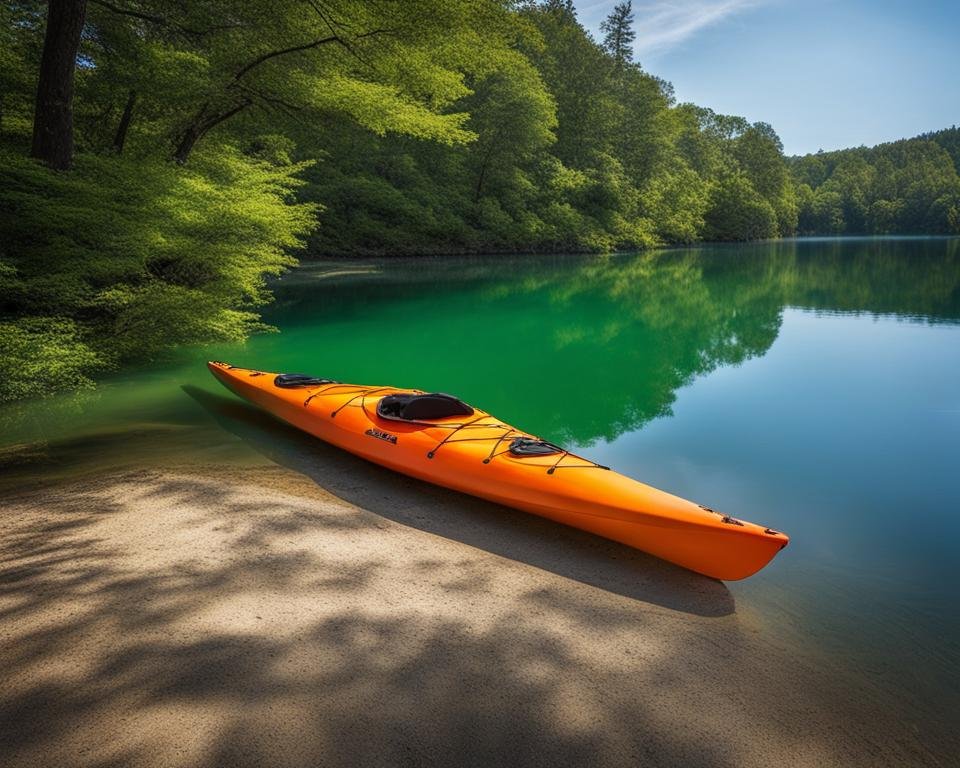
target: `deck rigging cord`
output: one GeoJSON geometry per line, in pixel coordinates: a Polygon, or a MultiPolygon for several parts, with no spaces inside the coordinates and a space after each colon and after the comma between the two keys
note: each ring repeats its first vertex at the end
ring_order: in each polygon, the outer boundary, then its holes
{"type": "MultiPolygon", "coordinates": [[[[492,423],[480,423],[487,419],[495,418],[481,411],[481,415],[471,421],[440,423],[428,421],[412,420],[406,422],[432,429],[450,429],[450,433],[445,436],[426,454],[428,459],[432,459],[441,447],[449,443],[493,441],[493,446],[481,463],[488,464],[497,457],[506,454],[521,455],[515,453],[513,444],[504,450],[498,452],[498,448],[509,438],[543,441],[495,419],[492,423]],[[502,434],[479,437],[455,437],[458,433],[470,429],[502,430],[502,434]]],[[[330,413],[331,418],[335,418],[339,412],[348,407],[360,407],[369,418],[366,398],[374,393],[383,392],[425,394],[420,390],[399,390],[395,387],[383,386],[367,387],[338,383],[331,383],[317,388],[304,400],[304,407],[308,407],[311,401],[319,397],[334,395],[352,395],[330,413]]],[[[548,475],[553,475],[558,469],[593,468],[607,470],[611,468],[572,453],[565,449],[559,449],[559,455],[551,465],[534,462],[524,462],[531,467],[545,468],[548,475]],[[583,464],[563,464],[566,458],[579,459],[583,464]]]]}

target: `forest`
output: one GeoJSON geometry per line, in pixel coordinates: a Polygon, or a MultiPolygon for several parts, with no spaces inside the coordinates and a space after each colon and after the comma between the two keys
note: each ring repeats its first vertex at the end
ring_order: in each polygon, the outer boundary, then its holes
{"type": "Polygon", "coordinates": [[[774,238],[799,234],[960,233],[959,133],[956,128],[886,145],[788,158],[773,127],[675,100],[671,86],[635,62],[632,3],[616,4],[596,40],[580,23],[571,0],[524,2],[503,0],[52,0],[0,3],[0,402],[87,386],[100,374],[159,358],[181,345],[240,340],[267,329],[257,311],[271,299],[267,281],[306,257],[321,256],[628,250],[670,244],[774,238]]]}
{"type": "Polygon", "coordinates": [[[960,199],[957,194],[960,163],[960,129],[954,127],[914,138],[879,145],[819,153],[789,159],[798,201],[798,234],[824,234],[880,235],[885,234],[960,234],[960,199]]]}

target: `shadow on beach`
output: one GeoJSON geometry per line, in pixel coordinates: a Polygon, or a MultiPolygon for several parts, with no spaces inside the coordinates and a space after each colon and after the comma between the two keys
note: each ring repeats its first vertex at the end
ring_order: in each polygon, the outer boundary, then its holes
{"type": "MultiPolygon", "coordinates": [[[[630,659],[621,633],[643,628],[660,638],[664,631],[643,617],[584,604],[584,596],[525,585],[503,615],[490,614],[489,604],[500,604],[510,576],[493,574],[499,585],[493,591],[471,565],[416,551],[406,535],[399,574],[378,548],[354,550],[381,538],[376,526],[348,507],[318,512],[316,502],[271,489],[254,499],[255,482],[224,490],[221,482],[137,472],[12,498],[12,512],[0,530],[0,760],[5,768],[170,766],[209,768],[384,766],[587,765],[603,754],[607,765],[631,766],[637,749],[652,755],[645,765],[728,767],[724,744],[703,748],[690,731],[660,732],[653,702],[636,702],[617,664],[597,666],[558,632],[553,621],[569,621],[581,631],[611,637],[603,653],[630,659]],[[604,728],[583,718],[609,720],[604,728]],[[427,591],[427,610],[416,601],[427,591]]],[[[678,689],[673,652],[656,664],[665,691],[678,689]]],[[[743,653],[736,636],[723,645],[725,655],[743,653]]]]}
{"type": "Polygon", "coordinates": [[[234,397],[215,394],[194,386],[182,387],[222,427],[271,461],[308,477],[335,496],[387,519],[444,537],[620,595],[674,610],[707,617],[727,616],[735,611],[734,597],[722,582],[704,577],[621,544],[521,512],[432,485],[385,469],[327,444],[234,397]]]}
{"type": "MultiPolygon", "coordinates": [[[[146,432],[117,469],[112,435],[102,437],[94,470],[18,488],[5,496],[0,526],[0,762],[4,768],[142,766],[250,767],[584,765],[706,768],[939,765],[905,728],[900,713],[831,666],[771,639],[735,606],[725,586],[606,540],[396,474],[334,449],[234,399],[192,388],[188,394],[241,443],[221,441],[219,429],[146,432]],[[190,461],[204,440],[220,458],[248,445],[292,473],[261,464],[180,470],[143,461],[144,439],[160,457],[176,445],[190,461]]],[[[48,460],[73,464],[89,455],[89,446],[56,448],[48,460]]]]}

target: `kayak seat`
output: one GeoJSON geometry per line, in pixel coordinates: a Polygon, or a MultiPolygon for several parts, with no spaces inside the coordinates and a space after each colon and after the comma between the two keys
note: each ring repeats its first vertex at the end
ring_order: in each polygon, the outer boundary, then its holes
{"type": "Polygon", "coordinates": [[[406,394],[388,395],[380,399],[377,405],[377,415],[384,419],[404,421],[427,421],[457,416],[469,416],[474,414],[474,409],[457,398],[444,393],[406,394]]]}
{"type": "Polygon", "coordinates": [[[511,441],[508,451],[513,455],[518,456],[539,456],[550,455],[565,452],[562,448],[546,441],[524,437],[519,437],[511,441]]]}
{"type": "Polygon", "coordinates": [[[295,388],[321,386],[327,384],[340,383],[333,380],[324,378],[318,378],[307,374],[293,373],[289,374],[280,374],[275,377],[274,381],[274,385],[280,388],[295,388]]]}

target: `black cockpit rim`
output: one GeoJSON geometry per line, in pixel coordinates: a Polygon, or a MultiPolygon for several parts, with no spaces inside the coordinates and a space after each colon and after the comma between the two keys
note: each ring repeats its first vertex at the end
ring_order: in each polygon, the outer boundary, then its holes
{"type": "Polygon", "coordinates": [[[274,385],[279,388],[285,388],[289,389],[321,386],[329,384],[341,383],[331,379],[315,377],[309,374],[295,373],[283,373],[277,375],[274,379],[274,385]]]}
{"type": "Polygon", "coordinates": [[[389,420],[411,422],[431,421],[454,417],[472,416],[475,412],[473,408],[454,396],[443,393],[424,393],[422,394],[399,394],[387,395],[378,401],[376,410],[378,417],[389,420]]]}

